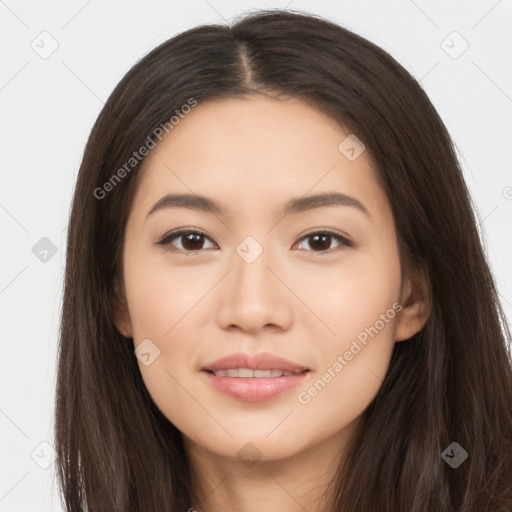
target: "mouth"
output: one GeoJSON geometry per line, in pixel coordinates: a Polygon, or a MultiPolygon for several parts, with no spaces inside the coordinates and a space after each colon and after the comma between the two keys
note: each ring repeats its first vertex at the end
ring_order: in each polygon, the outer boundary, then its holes
{"type": "Polygon", "coordinates": [[[310,369],[271,353],[266,352],[253,355],[242,353],[237,353],[224,357],[201,368],[201,372],[209,386],[225,395],[241,400],[251,402],[269,400],[286,391],[296,386],[305,379],[310,369]]]}

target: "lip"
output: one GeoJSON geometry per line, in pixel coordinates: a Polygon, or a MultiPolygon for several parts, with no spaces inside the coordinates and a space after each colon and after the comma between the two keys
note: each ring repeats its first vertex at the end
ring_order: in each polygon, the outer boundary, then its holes
{"type": "Polygon", "coordinates": [[[268,400],[298,385],[306,376],[309,369],[270,353],[262,353],[252,356],[242,353],[238,353],[220,359],[202,368],[201,372],[211,385],[219,391],[229,396],[245,401],[252,402],[268,400]],[[212,372],[225,369],[244,368],[256,370],[263,370],[278,369],[295,373],[292,375],[265,378],[225,377],[216,376],[212,372]]]}
{"type": "Polygon", "coordinates": [[[266,352],[254,355],[250,355],[242,353],[236,353],[225,357],[203,367],[201,370],[208,370],[213,371],[240,368],[244,368],[256,370],[262,370],[279,369],[285,371],[291,371],[295,373],[299,373],[309,368],[299,365],[271,353],[266,352]]]}

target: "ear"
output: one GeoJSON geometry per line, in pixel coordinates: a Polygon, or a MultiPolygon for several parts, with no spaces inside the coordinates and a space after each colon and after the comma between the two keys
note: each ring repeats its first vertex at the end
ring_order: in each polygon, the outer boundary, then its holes
{"type": "Polygon", "coordinates": [[[395,341],[401,341],[408,340],[423,328],[431,312],[431,298],[429,276],[424,266],[412,269],[408,276],[404,279],[401,292],[400,303],[403,306],[398,315],[395,334],[395,341]]]}
{"type": "Polygon", "coordinates": [[[110,299],[114,321],[114,323],[117,329],[124,337],[129,338],[133,337],[133,332],[130,318],[128,308],[124,286],[125,284],[116,279],[113,292],[111,294],[110,299]]]}

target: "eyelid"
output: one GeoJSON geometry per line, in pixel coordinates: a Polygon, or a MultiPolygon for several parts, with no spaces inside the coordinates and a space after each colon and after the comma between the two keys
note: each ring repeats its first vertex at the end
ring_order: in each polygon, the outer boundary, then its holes
{"type": "MultiPolygon", "coordinates": [[[[170,244],[170,242],[186,234],[196,234],[213,241],[205,232],[199,229],[195,228],[188,228],[180,228],[176,230],[168,232],[161,237],[156,243],[156,244],[164,247],[170,244]]],[[[192,253],[196,251],[182,251],[181,249],[177,249],[173,248],[172,250],[177,252],[181,252],[192,253]]]]}
{"type": "Polygon", "coordinates": [[[334,236],[344,240],[345,242],[353,244],[354,243],[350,237],[342,232],[326,227],[318,227],[307,231],[307,232],[302,234],[299,238],[299,241],[306,237],[316,234],[326,234],[334,236]]]}

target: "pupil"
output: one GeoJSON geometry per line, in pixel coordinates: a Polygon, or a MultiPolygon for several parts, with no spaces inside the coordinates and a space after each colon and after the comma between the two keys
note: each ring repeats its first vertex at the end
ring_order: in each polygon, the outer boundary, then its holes
{"type": "Polygon", "coordinates": [[[320,244],[320,249],[326,249],[328,248],[329,244],[327,244],[327,247],[322,247],[322,245],[325,245],[325,241],[330,238],[330,235],[322,234],[318,235],[315,235],[312,237],[315,242],[312,245],[312,247],[315,251],[315,243],[316,245],[319,239],[323,239],[324,244],[320,243],[319,246],[320,244]]]}
{"type": "Polygon", "coordinates": [[[197,250],[202,244],[198,243],[202,237],[202,235],[193,233],[186,236],[185,239],[184,247],[192,250],[197,250]],[[187,244],[191,245],[191,247],[187,247],[187,244]]]}

